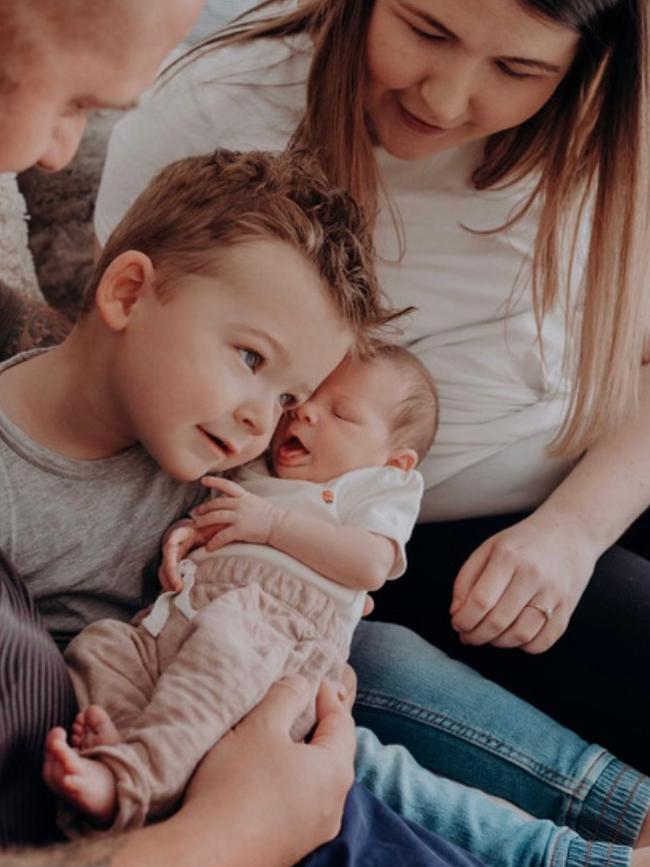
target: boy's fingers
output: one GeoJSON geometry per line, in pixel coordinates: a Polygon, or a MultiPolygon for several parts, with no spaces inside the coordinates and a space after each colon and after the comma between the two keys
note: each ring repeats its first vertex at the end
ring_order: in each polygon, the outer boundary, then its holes
{"type": "Polygon", "coordinates": [[[237,541],[237,535],[233,530],[228,529],[217,532],[207,543],[205,548],[209,553],[217,550],[232,542],[237,541]]]}
{"type": "Polygon", "coordinates": [[[309,687],[306,679],[298,675],[289,675],[274,684],[260,704],[248,715],[240,725],[245,726],[259,724],[272,727],[288,737],[291,727],[300,714],[305,709],[309,695],[309,687]]]}
{"type": "Polygon", "coordinates": [[[206,476],[201,479],[202,484],[208,488],[220,491],[231,497],[240,497],[244,492],[243,488],[236,483],[228,479],[212,476],[206,476]]]}
{"type": "Polygon", "coordinates": [[[220,509],[221,510],[214,510],[198,516],[194,519],[197,527],[201,528],[209,526],[213,524],[227,524],[231,522],[235,516],[234,516],[232,511],[220,509]]]}

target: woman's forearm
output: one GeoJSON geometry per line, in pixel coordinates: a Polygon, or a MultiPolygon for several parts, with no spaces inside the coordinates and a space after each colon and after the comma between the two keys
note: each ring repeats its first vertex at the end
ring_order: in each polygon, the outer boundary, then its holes
{"type": "Polygon", "coordinates": [[[574,523],[578,529],[591,539],[600,554],[613,544],[634,520],[650,503],[650,365],[644,365],[641,374],[640,408],[636,416],[630,420],[625,429],[592,447],[567,477],[537,511],[539,516],[558,523],[574,523]]]}

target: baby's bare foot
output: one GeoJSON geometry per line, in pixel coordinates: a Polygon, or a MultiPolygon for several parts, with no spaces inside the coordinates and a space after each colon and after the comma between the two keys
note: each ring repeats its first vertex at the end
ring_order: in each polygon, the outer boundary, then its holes
{"type": "Polygon", "coordinates": [[[98,705],[92,705],[77,714],[72,728],[71,743],[74,748],[81,750],[97,746],[114,745],[121,742],[121,736],[106,711],[98,705]]]}
{"type": "Polygon", "coordinates": [[[110,769],[100,761],[84,758],[68,745],[65,729],[55,728],[48,733],[46,741],[43,777],[50,789],[83,812],[89,814],[101,823],[107,823],[113,818],[116,806],[116,781],[110,769]]]}

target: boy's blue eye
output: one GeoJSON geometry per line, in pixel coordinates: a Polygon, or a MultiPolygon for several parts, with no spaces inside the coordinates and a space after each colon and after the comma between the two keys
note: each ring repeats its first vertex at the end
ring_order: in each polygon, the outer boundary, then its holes
{"type": "Polygon", "coordinates": [[[245,364],[255,373],[263,363],[264,359],[259,353],[253,350],[245,348],[240,348],[239,351],[241,357],[245,364]]]}
{"type": "Polygon", "coordinates": [[[289,409],[296,406],[298,402],[297,398],[293,394],[284,393],[280,395],[279,400],[280,404],[283,409],[289,409]]]}

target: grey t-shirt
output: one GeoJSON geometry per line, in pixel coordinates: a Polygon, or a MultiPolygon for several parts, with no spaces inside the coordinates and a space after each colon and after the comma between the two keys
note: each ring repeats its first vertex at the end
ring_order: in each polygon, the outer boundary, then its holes
{"type": "MultiPolygon", "coordinates": [[[[158,593],[156,571],[162,534],[168,526],[206,495],[201,483],[178,483],[165,474],[139,445],[107,459],[89,461],[66,458],[32,441],[0,410],[0,548],[16,568],[30,590],[47,627],[59,643],[64,644],[90,622],[105,617],[127,620],[158,593]]],[[[25,359],[28,353],[0,364],[0,371],[25,359]]]]}

